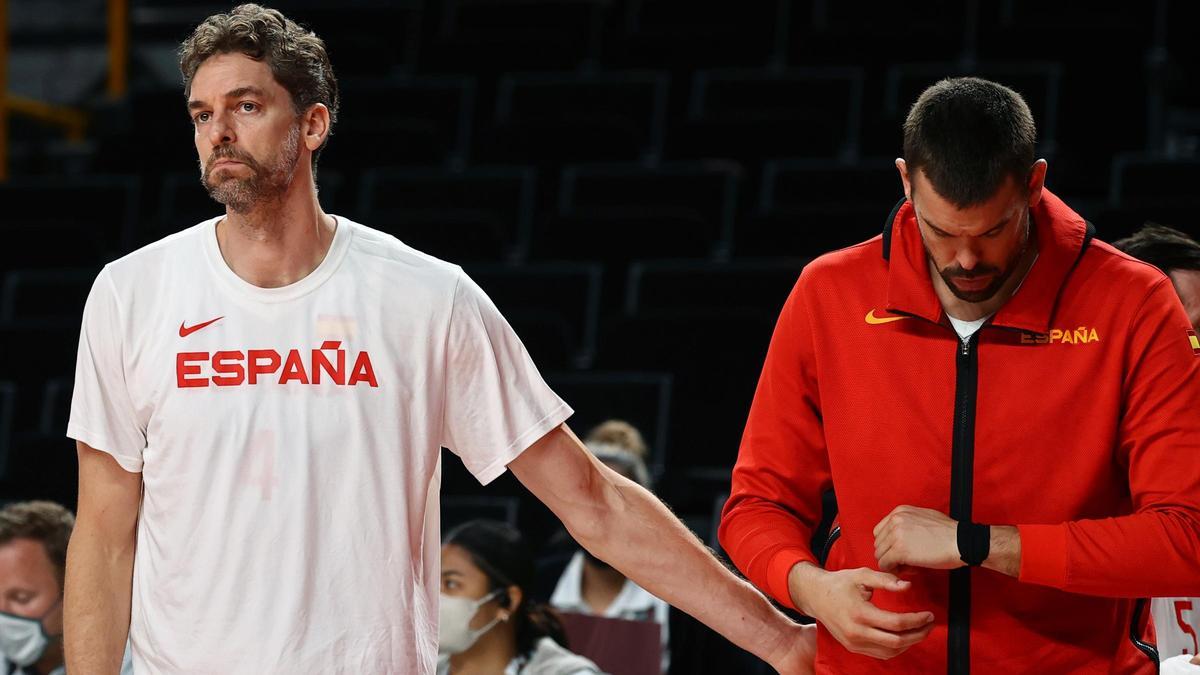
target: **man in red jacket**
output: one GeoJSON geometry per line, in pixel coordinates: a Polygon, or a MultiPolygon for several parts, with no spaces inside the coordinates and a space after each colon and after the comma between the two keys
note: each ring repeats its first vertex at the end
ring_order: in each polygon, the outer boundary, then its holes
{"type": "Polygon", "coordinates": [[[804,269],[779,318],[748,420],[720,530],[721,543],[747,577],[782,603],[818,620],[817,673],[969,673],[1156,672],[1153,648],[1130,637],[1143,596],[1197,595],[1200,580],[1200,348],[1167,276],[1093,238],[1093,228],[1044,187],[1047,163],[1034,158],[1035,127],[1028,107],[1016,92],[982,79],[944,80],[923,92],[904,124],[904,158],[896,162],[906,192],[877,238],[818,258],[804,269]],[[820,494],[835,487],[840,511],[823,570],[808,543],[820,518],[820,494]]]}

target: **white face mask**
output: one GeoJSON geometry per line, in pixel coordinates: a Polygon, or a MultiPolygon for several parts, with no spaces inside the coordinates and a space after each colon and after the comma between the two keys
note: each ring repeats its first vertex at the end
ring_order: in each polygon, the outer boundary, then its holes
{"type": "Polygon", "coordinates": [[[36,663],[43,655],[52,640],[62,636],[48,636],[42,622],[61,601],[61,597],[41,618],[31,618],[0,612],[0,654],[20,667],[25,667],[36,663]]]}
{"type": "Polygon", "coordinates": [[[439,617],[439,655],[455,655],[467,650],[485,633],[502,620],[498,616],[480,629],[472,630],[469,626],[478,608],[500,594],[502,590],[498,589],[477,600],[440,594],[439,617]]]}

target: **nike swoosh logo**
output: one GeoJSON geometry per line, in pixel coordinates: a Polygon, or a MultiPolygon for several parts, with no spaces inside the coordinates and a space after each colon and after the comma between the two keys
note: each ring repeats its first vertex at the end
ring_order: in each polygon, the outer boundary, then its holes
{"type": "Polygon", "coordinates": [[[179,336],[182,338],[202,329],[218,321],[224,317],[222,316],[200,324],[195,325],[191,327],[187,327],[185,323],[181,323],[179,330],[179,336]]]}
{"type": "Polygon", "coordinates": [[[881,317],[875,317],[873,309],[866,315],[865,320],[867,324],[878,325],[911,318],[907,316],[881,317]]]}

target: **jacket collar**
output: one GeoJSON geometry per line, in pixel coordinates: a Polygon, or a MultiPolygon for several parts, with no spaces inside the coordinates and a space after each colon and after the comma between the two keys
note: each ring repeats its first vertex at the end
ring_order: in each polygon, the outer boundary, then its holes
{"type": "MultiPolygon", "coordinates": [[[[1048,190],[1043,190],[1042,199],[1030,210],[1039,251],[1037,260],[1016,293],[997,312],[991,321],[993,325],[1037,333],[1049,333],[1062,287],[1094,237],[1094,227],[1048,190]]],[[[891,312],[918,316],[934,322],[942,322],[944,313],[929,275],[924,247],[911,203],[903,198],[893,209],[886,223],[882,239],[883,257],[888,263],[888,285],[887,308],[891,312]]]]}

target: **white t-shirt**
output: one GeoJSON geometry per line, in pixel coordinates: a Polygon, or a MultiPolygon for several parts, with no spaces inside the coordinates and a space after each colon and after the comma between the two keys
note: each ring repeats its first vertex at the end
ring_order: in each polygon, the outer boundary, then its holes
{"type": "Polygon", "coordinates": [[[127,471],[142,472],[144,489],[137,528],[130,629],[135,672],[144,675],[163,673],[433,673],[437,655],[440,446],[452,448],[483,484],[502,474],[509,462],[573,412],[546,385],[516,335],[484,293],[457,267],[418,252],[387,235],[340,217],[333,241],[321,265],[303,279],[282,288],[262,289],[238,277],[223,260],[215,235],[216,217],[108,264],[96,279],[85,308],[68,435],[112,455],[127,471]]]}
{"type": "Polygon", "coordinates": [[[1152,617],[1155,629],[1156,644],[1161,661],[1183,654],[1194,656],[1198,653],[1198,641],[1200,641],[1200,598],[1154,598],[1151,602],[1152,617]]]}
{"type": "Polygon", "coordinates": [[[989,315],[977,320],[963,320],[947,315],[947,317],[957,333],[962,340],[966,340],[981,328],[991,317],[990,313],[989,315]]]}

